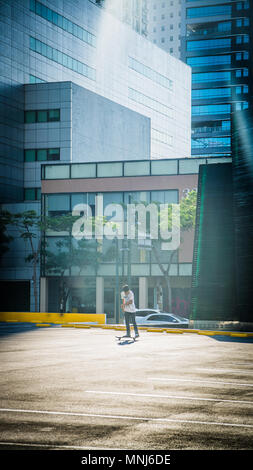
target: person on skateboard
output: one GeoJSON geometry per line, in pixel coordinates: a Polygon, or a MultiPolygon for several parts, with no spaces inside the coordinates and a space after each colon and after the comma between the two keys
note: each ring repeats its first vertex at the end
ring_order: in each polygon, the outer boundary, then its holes
{"type": "Polygon", "coordinates": [[[131,337],[130,328],[130,323],[132,323],[134,327],[135,337],[136,338],[140,337],[139,336],[138,328],[137,326],[135,317],[136,309],[134,301],[134,293],[130,290],[128,285],[124,285],[122,289],[122,293],[121,297],[122,299],[122,303],[121,307],[124,312],[125,321],[126,327],[126,337],[131,337]]]}

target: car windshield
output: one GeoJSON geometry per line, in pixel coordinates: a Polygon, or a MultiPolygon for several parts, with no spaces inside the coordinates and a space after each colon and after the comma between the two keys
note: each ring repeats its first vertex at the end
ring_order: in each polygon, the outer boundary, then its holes
{"type": "Polygon", "coordinates": [[[150,310],[146,309],[148,310],[136,310],[136,316],[146,317],[147,315],[159,313],[159,312],[154,310],[150,310]]]}

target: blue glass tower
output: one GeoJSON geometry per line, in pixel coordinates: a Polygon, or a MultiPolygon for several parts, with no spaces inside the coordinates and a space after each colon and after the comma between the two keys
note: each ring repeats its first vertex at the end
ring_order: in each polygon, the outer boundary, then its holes
{"type": "Polygon", "coordinates": [[[183,11],[184,15],[183,22],[184,35],[183,42],[183,60],[192,67],[192,156],[231,156],[231,116],[233,112],[247,109],[252,94],[251,85],[252,68],[250,51],[252,42],[252,10],[251,1],[247,0],[240,1],[204,0],[185,0],[183,11]]]}

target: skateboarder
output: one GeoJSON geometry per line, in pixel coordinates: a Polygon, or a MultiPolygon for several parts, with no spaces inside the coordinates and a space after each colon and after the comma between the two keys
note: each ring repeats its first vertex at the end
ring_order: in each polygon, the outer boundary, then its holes
{"type": "Polygon", "coordinates": [[[135,338],[139,338],[139,334],[136,322],[135,315],[136,310],[134,300],[134,295],[132,291],[130,290],[128,285],[124,285],[122,289],[122,303],[121,307],[124,312],[125,321],[126,327],[126,337],[131,337],[130,328],[130,323],[132,323],[134,327],[135,334],[135,338]]]}

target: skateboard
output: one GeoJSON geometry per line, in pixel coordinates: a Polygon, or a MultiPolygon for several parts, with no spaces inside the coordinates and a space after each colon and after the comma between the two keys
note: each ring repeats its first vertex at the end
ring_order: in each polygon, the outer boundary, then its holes
{"type": "Polygon", "coordinates": [[[134,343],[137,339],[133,337],[120,336],[116,336],[116,340],[117,339],[119,344],[129,344],[134,343]]]}

